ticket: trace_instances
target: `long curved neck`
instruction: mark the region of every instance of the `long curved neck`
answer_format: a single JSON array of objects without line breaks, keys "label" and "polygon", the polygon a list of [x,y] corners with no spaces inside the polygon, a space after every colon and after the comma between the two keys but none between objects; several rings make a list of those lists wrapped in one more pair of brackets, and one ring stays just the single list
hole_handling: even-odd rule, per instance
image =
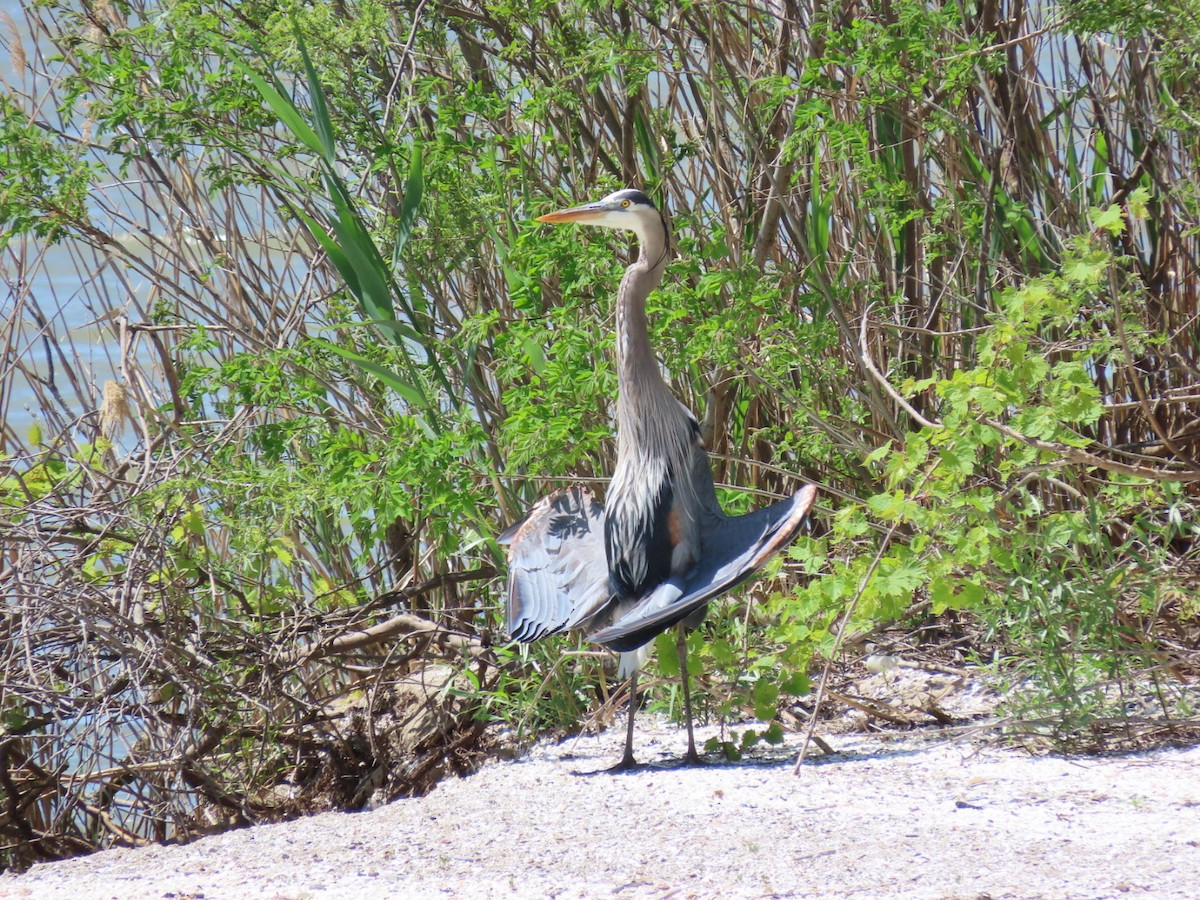
[{"label": "long curved neck", "polygon": [[642,407],[659,388],[666,389],[649,338],[645,304],[647,296],[660,283],[667,260],[665,228],[660,226],[639,234],[639,257],[627,270],[620,286],[616,311],[618,380],[619,395],[618,420]]}]

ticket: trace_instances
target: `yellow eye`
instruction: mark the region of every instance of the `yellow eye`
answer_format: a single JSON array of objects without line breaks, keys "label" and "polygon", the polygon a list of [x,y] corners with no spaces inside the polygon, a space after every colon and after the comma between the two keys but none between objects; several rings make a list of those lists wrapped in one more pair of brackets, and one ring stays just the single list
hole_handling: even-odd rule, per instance
[{"label": "yellow eye", "polygon": [[628,208],[630,205],[630,201],[626,199],[621,201],[621,207],[624,208]]}]

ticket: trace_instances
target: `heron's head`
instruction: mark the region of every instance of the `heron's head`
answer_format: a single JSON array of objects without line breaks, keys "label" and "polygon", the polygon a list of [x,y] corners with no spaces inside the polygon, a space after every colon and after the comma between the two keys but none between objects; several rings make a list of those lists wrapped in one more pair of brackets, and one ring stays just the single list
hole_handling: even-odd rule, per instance
[{"label": "heron's head", "polygon": [[634,231],[643,242],[652,233],[665,234],[665,226],[658,210],[647,195],[636,189],[621,189],[595,202],[553,212],[538,217],[536,221],[554,224],[577,223],[614,229]]}]

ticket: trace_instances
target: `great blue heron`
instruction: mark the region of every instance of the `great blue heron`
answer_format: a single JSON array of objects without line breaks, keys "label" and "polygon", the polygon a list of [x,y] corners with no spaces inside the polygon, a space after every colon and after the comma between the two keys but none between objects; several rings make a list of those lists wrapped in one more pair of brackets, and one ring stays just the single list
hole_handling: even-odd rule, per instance
[{"label": "great blue heron", "polygon": [[603,507],[585,487],[571,486],[542,499],[524,518],[499,537],[509,548],[508,630],[515,640],[526,642],[578,626],[597,629],[588,639],[622,653],[618,674],[632,677],[625,752],[618,769],[635,766],[632,745],[638,671],[656,635],[679,623],[679,657],[688,734],[688,762],[699,762],[693,735],[684,628],[698,626],[710,599],[742,582],[794,537],[812,505],[816,490],[810,484],[790,498],[743,516],[728,517],[719,506],[698,420],[673,394],[662,378],[648,335],[645,299],[661,280],[668,256],[668,227],[652,201],[643,192],[626,188],[590,204],[542,215],[538,222],[585,224],[635,232],[640,252],[622,280],[616,306],[618,386],[617,415],[617,462]]}]

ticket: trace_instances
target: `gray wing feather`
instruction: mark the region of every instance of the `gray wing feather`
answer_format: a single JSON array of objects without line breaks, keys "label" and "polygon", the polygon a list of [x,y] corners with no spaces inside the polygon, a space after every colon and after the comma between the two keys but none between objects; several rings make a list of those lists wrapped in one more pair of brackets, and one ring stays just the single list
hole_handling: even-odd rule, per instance
[{"label": "gray wing feather", "polygon": [[788,499],[743,516],[718,519],[701,534],[702,554],[696,566],[681,578],[673,579],[625,612],[610,625],[589,636],[589,640],[623,652],[639,647],[721,594],[747,579],[770,558],[793,539],[811,508],[817,489],[810,484]]},{"label": "gray wing feather", "polygon": [[527,642],[577,626],[603,609],[611,597],[603,535],[604,508],[586,488],[577,485],[559,490],[539,501],[522,520],[509,528],[497,540],[508,545],[509,575],[507,605],[507,625],[510,635],[518,641]]}]

